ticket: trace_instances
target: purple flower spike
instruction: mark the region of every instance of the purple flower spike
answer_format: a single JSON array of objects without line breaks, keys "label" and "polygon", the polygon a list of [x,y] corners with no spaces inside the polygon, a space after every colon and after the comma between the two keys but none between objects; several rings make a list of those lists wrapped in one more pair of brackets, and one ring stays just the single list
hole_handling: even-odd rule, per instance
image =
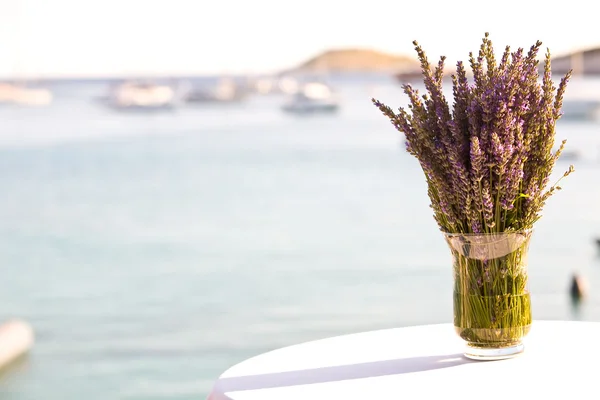
[{"label": "purple flower spike", "polygon": [[[431,64],[419,44],[413,41],[420,62],[426,94],[422,95],[408,84],[402,88],[409,99],[409,108],[399,108],[397,112],[376,99],[372,101],[400,132],[404,133],[406,151],[417,158],[426,176],[429,197],[436,221],[442,231],[452,233],[490,233],[528,229],[539,219],[545,202],[559,187],[555,185],[548,187],[555,163],[563,149],[564,143],[554,152],[556,122],[562,114],[561,109],[565,90],[571,74],[566,74],[556,88],[550,72],[550,52],[546,53],[541,82],[538,55],[542,42],[536,42],[526,54],[522,48],[511,53],[508,45],[498,65],[496,62],[491,41],[486,33],[478,53],[470,55],[468,64],[472,71],[472,83],[468,78],[464,62],[458,62],[452,80],[452,108],[443,91],[444,56],[435,64]],[[562,177],[567,176],[575,169],[571,166]]]}]

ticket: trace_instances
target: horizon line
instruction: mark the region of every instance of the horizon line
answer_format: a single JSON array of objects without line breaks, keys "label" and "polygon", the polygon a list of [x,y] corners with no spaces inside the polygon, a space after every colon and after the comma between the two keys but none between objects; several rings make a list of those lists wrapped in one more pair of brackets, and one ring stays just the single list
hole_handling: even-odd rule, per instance
[{"label": "horizon line", "polygon": [[[81,80],[100,80],[123,79],[168,79],[199,78],[225,76],[236,77],[274,77],[284,75],[296,69],[304,63],[330,52],[335,51],[353,50],[374,51],[392,56],[409,58],[418,62],[416,55],[411,55],[405,52],[397,53],[382,50],[372,46],[347,46],[343,47],[336,47],[314,52],[312,56],[308,57],[303,61],[293,67],[281,68],[277,70],[251,71],[239,71],[235,72],[219,71],[193,72],[146,72],[134,73],[128,72],[124,73],[88,74],[38,74],[34,73],[12,74],[0,74],[0,82],[25,80],[42,81]],[[560,52],[552,57],[551,59],[562,58],[580,53],[584,53],[592,51],[600,51],[600,43],[593,46],[579,47],[575,47],[568,51]],[[383,74],[382,72],[372,71],[364,71],[364,73]],[[543,59],[543,53],[538,58]]]}]

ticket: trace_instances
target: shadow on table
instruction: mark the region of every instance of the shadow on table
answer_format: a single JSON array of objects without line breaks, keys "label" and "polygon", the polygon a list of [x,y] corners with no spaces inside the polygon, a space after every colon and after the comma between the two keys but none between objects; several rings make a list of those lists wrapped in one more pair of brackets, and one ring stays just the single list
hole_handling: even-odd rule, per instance
[{"label": "shadow on table", "polygon": [[216,385],[221,393],[248,390],[252,390],[320,383],[402,374],[419,372],[452,367],[474,362],[459,354],[416,357],[346,365],[274,373],[235,377],[221,378]]}]

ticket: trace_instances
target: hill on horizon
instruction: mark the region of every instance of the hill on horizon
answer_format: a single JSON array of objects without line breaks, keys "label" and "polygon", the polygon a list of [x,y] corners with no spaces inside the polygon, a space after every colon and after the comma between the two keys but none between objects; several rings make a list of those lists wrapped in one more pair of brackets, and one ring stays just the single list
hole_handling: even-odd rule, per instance
[{"label": "hill on horizon", "polygon": [[355,48],[349,48],[347,49],[334,49],[323,52],[311,58],[297,66],[287,70],[283,73],[322,72],[383,72],[390,73],[419,71],[420,67],[417,59],[404,55],[395,55],[371,49]]}]

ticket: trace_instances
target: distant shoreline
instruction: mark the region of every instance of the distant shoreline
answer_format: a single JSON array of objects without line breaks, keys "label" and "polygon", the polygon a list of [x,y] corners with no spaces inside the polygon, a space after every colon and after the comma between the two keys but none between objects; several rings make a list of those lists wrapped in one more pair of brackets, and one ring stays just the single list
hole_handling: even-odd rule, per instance
[{"label": "distant shoreline", "polygon": [[[0,77],[0,83],[55,83],[66,82],[70,83],[119,82],[126,80],[170,81],[213,79],[224,76],[240,79],[259,77],[277,77],[287,75],[313,73],[328,73],[341,74],[350,73],[401,75],[413,76],[420,73],[420,66],[416,57],[402,54],[398,55],[369,49],[353,48],[327,50],[316,55],[295,66],[277,71],[245,73],[165,74],[149,74],[145,73],[137,75],[131,74],[99,76],[36,76]],[[588,77],[600,77],[600,47],[596,47],[552,57],[552,71],[556,74],[565,74],[569,69],[573,69],[575,74]],[[540,69],[543,69],[543,59],[540,59]],[[449,67],[447,74],[451,73],[453,69]]]}]

